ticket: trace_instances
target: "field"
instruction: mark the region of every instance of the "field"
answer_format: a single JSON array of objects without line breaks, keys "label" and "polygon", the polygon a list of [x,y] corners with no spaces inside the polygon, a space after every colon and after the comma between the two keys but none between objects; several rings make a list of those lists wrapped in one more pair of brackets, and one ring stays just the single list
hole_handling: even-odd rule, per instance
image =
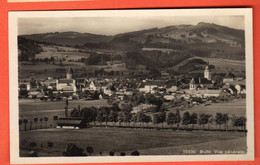
[{"label": "field", "polygon": [[40,52],[42,53],[36,55],[36,59],[41,59],[54,57],[54,59],[58,60],[64,58],[66,58],[66,60],[77,60],[81,58],[85,58],[89,57],[89,54],[87,53],[81,53],[85,50],[68,47],[54,46],[49,46],[41,45],[43,52]]},{"label": "field", "polygon": [[[95,149],[93,155],[101,155],[98,153],[102,152],[102,155],[107,155],[111,151],[115,152],[115,155],[119,155],[120,152],[125,152],[128,156],[133,150],[138,150],[141,155],[162,155],[173,154],[175,155],[186,154],[182,151],[192,149],[196,150],[196,154],[199,154],[199,150],[209,150],[213,152],[215,149],[224,151],[227,150],[240,150],[246,153],[246,137],[243,133],[235,132],[214,132],[188,131],[156,130],[121,128],[88,128],[86,129],[75,130],[61,129],[46,129],[20,132],[20,141],[27,142],[36,142],[36,149],[39,153],[39,156],[62,156],[62,152],[66,149],[66,143],[74,143],[85,150],[86,146],[91,146]],[[31,149],[28,143],[19,145],[21,150],[20,155],[25,157]],[[50,149],[47,146],[47,142],[53,142],[54,147]],[[40,147],[42,143],[42,148]]]},{"label": "field", "polygon": [[233,100],[228,102],[220,103],[209,103],[211,104],[206,106],[202,104],[200,105],[194,106],[190,108],[183,109],[182,111],[183,113],[187,111],[188,111],[191,113],[195,112],[196,113],[200,114],[201,113],[211,114],[214,115],[217,113],[226,113],[230,115],[242,116],[246,116],[246,99],[236,99],[238,100]]},{"label": "field", "polygon": [[[49,122],[52,123],[52,119],[54,115],[56,115],[60,117],[65,117],[64,109],[65,105],[65,101],[55,102],[45,102],[41,101],[25,100],[19,100],[19,118],[23,119],[32,120],[36,117],[40,118],[45,117],[45,116],[49,118]],[[73,108],[77,108],[79,104],[82,107],[89,107],[93,106],[97,107],[102,106],[108,106],[107,101],[105,100],[93,100],[85,101],[81,100],[78,100],[74,101],[69,101],[69,107],[68,105],[69,111],[70,112]]]}]

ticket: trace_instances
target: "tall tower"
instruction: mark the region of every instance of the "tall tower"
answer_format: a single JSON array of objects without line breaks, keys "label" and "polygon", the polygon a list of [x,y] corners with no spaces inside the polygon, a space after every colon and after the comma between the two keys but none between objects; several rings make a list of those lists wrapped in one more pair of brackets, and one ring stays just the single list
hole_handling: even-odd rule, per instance
[{"label": "tall tower", "polygon": [[211,73],[209,69],[209,68],[208,64],[205,68],[204,73],[204,78],[209,79],[207,80],[211,80]]},{"label": "tall tower", "polygon": [[72,79],[73,77],[73,70],[71,68],[70,66],[66,75],[67,79]]}]

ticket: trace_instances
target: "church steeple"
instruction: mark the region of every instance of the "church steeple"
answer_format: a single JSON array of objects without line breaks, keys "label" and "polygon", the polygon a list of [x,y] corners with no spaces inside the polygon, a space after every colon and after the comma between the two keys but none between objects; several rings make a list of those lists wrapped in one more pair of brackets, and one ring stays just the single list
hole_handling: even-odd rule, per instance
[{"label": "church steeple", "polygon": [[204,78],[207,78],[205,79],[211,80],[211,73],[209,69],[209,67],[207,64],[204,71]]},{"label": "church steeple", "polygon": [[66,75],[67,79],[72,79],[73,77],[73,71],[71,67],[70,66]]}]

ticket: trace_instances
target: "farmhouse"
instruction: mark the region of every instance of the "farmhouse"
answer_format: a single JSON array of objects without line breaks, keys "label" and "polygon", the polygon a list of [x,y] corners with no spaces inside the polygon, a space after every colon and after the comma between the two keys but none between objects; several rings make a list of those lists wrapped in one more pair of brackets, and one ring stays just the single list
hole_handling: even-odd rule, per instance
[{"label": "farmhouse", "polygon": [[156,92],[156,88],[158,88],[158,86],[156,85],[151,85],[153,84],[149,85],[142,85],[139,87],[139,91],[141,92],[148,93],[155,93]]},{"label": "farmhouse", "polygon": [[223,83],[227,83],[225,84],[230,83],[231,83],[235,80],[231,77],[226,77],[224,78],[223,79]]},{"label": "farmhouse", "polygon": [[204,97],[216,97],[220,96],[220,94],[222,90],[214,89],[209,89],[211,90],[208,89],[206,90],[200,90],[200,92],[203,96]]},{"label": "farmhouse", "polygon": [[175,96],[173,95],[164,95],[163,99],[164,97],[164,100],[169,101],[171,101],[175,99]]},{"label": "farmhouse", "polygon": [[34,91],[36,92],[29,92],[28,96],[29,94],[28,98],[34,99],[38,98],[36,99],[40,99],[44,97],[44,94],[43,93],[39,91]]}]

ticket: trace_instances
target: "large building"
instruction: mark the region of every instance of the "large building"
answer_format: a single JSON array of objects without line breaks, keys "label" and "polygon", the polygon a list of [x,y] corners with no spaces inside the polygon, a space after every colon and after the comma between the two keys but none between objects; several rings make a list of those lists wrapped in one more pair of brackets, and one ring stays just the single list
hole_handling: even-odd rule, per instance
[{"label": "large building", "polygon": [[215,85],[211,82],[213,81],[211,81],[206,78],[202,78],[198,77],[200,78],[192,78],[192,79],[189,84],[189,89],[192,90],[202,89],[213,88],[214,86]]},{"label": "large building", "polygon": [[73,76],[73,70],[70,68],[69,68],[67,73],[66,75],[66,79],[60,79],[56,80],[56,89],[59,91],[67,92],[71,92],[76,93],[77,89],[76,86],[76,82],[73,78],[72,80]]}]

